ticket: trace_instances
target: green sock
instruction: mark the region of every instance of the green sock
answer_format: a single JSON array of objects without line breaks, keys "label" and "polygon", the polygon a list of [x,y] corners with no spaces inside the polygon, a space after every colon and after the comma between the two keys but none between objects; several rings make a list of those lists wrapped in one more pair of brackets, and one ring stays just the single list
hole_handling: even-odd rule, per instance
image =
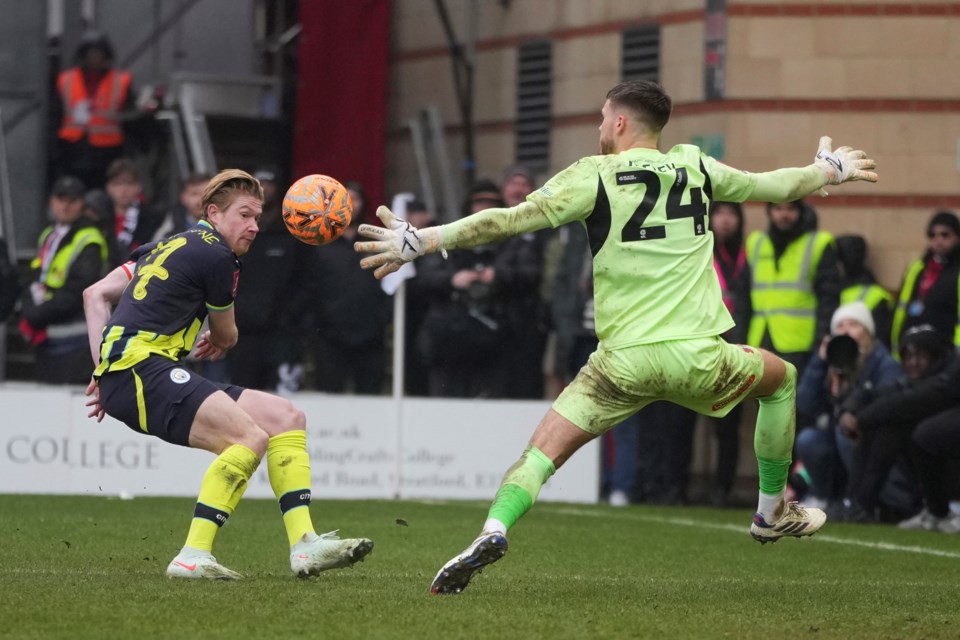
[{"label": "green sock", "polygon": [[542,486],[555,471],[555,466],[551,460],[536,447],[531,446],[526,449],[521,457],[506,473],[488,514],[488,519],[494,519],[503,523],[508,530],[531,508]]},{"label": "green sock", "polygon": [[797,370],[791,363],[786,363],[786,374],[780,387],[771,396],[759,398],[759,409],[755,433],[754,446],[759,468],[759,481],[761,494],[778,495],[785,490],[791,463],[796,424],[796,392]]}]

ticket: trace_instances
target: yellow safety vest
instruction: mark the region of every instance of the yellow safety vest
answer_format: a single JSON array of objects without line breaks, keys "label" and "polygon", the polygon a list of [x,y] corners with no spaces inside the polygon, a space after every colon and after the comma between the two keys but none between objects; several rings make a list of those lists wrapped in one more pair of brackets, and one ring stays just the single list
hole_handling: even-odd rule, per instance
[{"label": "yellow safety vest", "polygon": [[753,232],[747,240],[747,257],[752,276],[751,296],[754,314],[750,323],[747,343],[759,347],[765,333],[769,333],[774,349],[782,354],[809,351],[814,347],[818,301],[813,289],[817,268],[825,248],[834,242],[832,234],[817,231],[805,233],[789,244],[777,263],[774,258],[774,245],[765,232]]},{"label": "yellow safety vest", "polygon": [[[899,352],[900,338],[906,319],[909,305],[920,273],[924,270],[925,262],[921,259],[911,263],[907,269],[897,301],[892,324],[891,346],[894,355],[899,361]],[[956,326],[953,341],[955,346],[960,347],[960,308],[958,308],[958,321]],[[960,280],[958,280],[958,301],[960,301]]]},{"label": "yellow safety vest", "polygon": [[[102,261],[107,262],[107,244],[100,230],[95,227],[85,227],[78,230],[73,236],[69,243],[58,246],[56,252],[49,265],[43,281],[47,291],[47,299],[53,296],[51,291],[63,286],[67,278],[70,267],[83,250],[89,245],[94,244],[100,247]],[[48,227],[42,233],[38,242],[38,256],[30,263],[33,269],[38,270],[42,267],[40,252],[49,234],[53,231],[53,227]]]},{"label": "yellow safety vest", "polygon": [[885,289],[879,285],[875,284],[868,285],[853,285],[842,290],[840,298],[841,305],[858,301],[863,302],[872,312],[883,302],[888,308],[893,309],[894,297]]}]

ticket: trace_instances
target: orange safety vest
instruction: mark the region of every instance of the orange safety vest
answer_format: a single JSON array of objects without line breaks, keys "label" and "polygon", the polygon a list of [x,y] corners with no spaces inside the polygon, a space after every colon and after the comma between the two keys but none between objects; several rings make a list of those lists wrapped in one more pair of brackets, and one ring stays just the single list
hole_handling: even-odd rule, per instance
[{"label": "orange safety vest", "polygon": [[[95,95],[91,101],[87,95],[82,70],[76,67],[61,72],[58,78],[58,89],[64,108],[64,116],[58,136],[71,143],[79,142],[86,134],[91,147],[111,147],[120,146],[123,142],[123,136],[118,117],[119,112],[126,100],[131,80],[130,72],[111,70],[101,79]],[[78,110],[85,101],[89,110],[86,123],[77,120]]]}]

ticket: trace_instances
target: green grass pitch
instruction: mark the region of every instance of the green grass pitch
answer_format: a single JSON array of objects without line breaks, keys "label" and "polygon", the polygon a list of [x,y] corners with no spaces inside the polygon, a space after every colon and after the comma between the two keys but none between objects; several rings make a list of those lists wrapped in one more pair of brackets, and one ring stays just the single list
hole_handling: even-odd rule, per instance
[{"label": "green grass pitch", "polygon": [[311,580],[297,580],[289,571],[285,537],[276,505],[272,501],[244,500],[219,537],[215,555],[226,565],[248,577],[235,583],[169,581],[163,571],[182,543],[193,503],[189,499],[137,499],[129,501],[92,497],[0,496],[0,638],[513,638],[844,638],[960,638],[960,537],[882,527],[830,524],[816,537],[760,546],[749,537],[750,512],[695,509],[538,504],[511,533],[509,554],[488,569],[460,596],[431,597],[427,587],[440,566],[472,540],[486,513],[486,505],[474,502],[315,501],[312,510],[320,531],[339,527],[343,536],[366,535],[377,544],[365,563]]}]

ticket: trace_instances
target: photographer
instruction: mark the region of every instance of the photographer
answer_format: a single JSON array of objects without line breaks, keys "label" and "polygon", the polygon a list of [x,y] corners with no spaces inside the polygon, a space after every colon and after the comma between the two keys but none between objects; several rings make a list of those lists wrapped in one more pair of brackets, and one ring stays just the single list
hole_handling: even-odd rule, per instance
[{"label": "photographer", "polygon": [[869,309],[861,302],[853,302],[840,306],[831,317],[830,335],[824,338],[819,349],[812,357],[799,382],[797,397],[798,425],[807,427],[798,432],[795,445],[797,458],[801,460],[809,477],[809,491],[805,500],[806,504],[824,505],[840,497],[852,462],[854,442],[839,429],[838,418],[844,402],[868,389],[893,385],[903,372],[886,347],[875,340],[875,324]]},{"label": "photographer", "polygon": [[[451,253],[447,261],[438,254],[426,256],[417,266],[418,290],[431,302],[417,339],[417,346],[429,367],[428,384],[430,396],[437,397],[490,398],[507,396],[506,377],[503,372],[507,356],[507,337],[504,316],[504,304],[500,293],[501,277],[496,268],[497,257],[494,247],[486,246]],[[502,206],[498,187],[490,181],[480,181],[472,189],[464,210],[466,215],[491,207]]]}]

